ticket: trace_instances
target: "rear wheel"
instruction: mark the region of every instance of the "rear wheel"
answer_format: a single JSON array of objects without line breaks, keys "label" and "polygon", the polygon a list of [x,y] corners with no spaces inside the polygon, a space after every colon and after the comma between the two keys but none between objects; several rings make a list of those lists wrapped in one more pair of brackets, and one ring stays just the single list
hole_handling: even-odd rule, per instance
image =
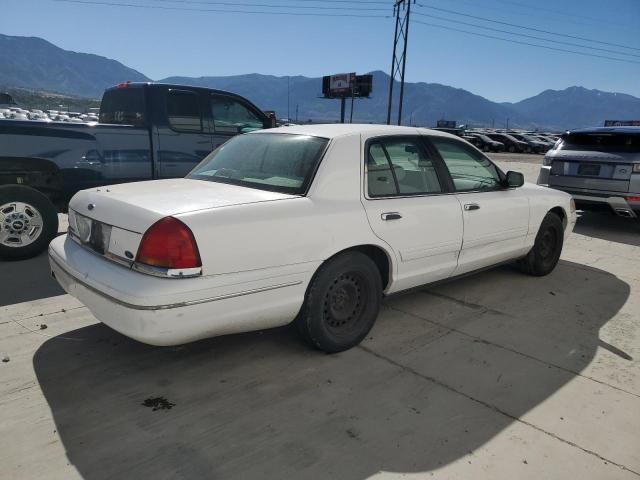
[{"label": "rear wheel", "polygon": [[303,307],[295,322],[297,328],[302,337],[313,346],[328,353],[344,351],[360,343],[371,329],[378,315],[382,296],[382,283],[378,268],[369,257],[359,252],[346,252],[331,259],[321,266],[309,286]]},{"label": "rear wheel", "polygon": [[545,276],[553,271],[559,260],[562,251],[564,234],[563,222],[557,214],[550,212],[544,218],[539,230],[533,247],[526,257],[520,260],[519,264],[522,271],[531,275],[538,276]]},{"label": "rear wheel", "polygon": [[58,226],[57,210],[45,195],[34,189],[17,185],[0,186],[0,258],[15,259],[32,257],[46,249],[49,243],[57,234]]},{"label": "rear wheel", "polygon": [[516,152],[516,150],[515,146],[511,145],[510,147],[509,145],[509,152],[514,153]]}]

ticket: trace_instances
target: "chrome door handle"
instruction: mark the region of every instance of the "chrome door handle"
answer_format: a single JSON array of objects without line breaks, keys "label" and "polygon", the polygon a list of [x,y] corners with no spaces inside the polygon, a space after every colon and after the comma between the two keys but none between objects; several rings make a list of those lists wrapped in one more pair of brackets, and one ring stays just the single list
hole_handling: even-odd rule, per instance
[{"label": "chrome door handle", "polygon": [[397,212],[386,212],[381,214],[381,216],[382,220],[386,221],[393,220],[401,219],[403,217]]},{"label": "chrome door handle", "polygon": [[479,210],[481,206],[475,203],[470,203],[472,204],[464,204],[464,210],[466,211]]}]

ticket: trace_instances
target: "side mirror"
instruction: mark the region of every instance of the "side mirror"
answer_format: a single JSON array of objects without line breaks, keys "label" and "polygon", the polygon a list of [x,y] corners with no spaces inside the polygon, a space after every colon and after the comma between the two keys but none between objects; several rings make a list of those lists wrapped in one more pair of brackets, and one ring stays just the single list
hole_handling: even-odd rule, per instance
[{"label": "side mirror", "polygon": [[524,176],[522,173],[514,171],[508,171],[506,175],[506,186],[510,188],[517,188],[523,186],[524,182]]}]

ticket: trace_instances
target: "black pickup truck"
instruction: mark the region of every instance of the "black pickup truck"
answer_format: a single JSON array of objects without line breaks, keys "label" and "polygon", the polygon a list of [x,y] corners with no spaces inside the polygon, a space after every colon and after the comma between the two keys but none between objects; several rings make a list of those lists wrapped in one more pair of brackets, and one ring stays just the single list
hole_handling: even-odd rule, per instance
[{"label": "black pickup truck", "polygon": [[79,190],[104,185],[161,178],[182,177],[209,153],[234,135],[273,126],[275,121],[246,99],[228,92],[196,87],[164,84],[126,82],[104,92],[98,122],[86,124],[54,122],[48,123],[30,121],[0,120],[0,258],[24,258],[36,255],[46,247],[58,230],[58,212],[64,212],[71,197]]}]

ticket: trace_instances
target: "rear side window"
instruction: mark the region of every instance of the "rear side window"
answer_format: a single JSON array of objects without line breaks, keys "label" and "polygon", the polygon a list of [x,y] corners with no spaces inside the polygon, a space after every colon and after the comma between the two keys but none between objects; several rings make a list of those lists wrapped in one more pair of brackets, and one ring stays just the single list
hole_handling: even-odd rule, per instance
[{"label": "rear side window", "polygon": [[640,153],[640,134],[631,134],[613,133],[609,134],[605,133],[574,133],[563,136],[563,140],[559,147],[562,150],[570,150],[595,151],[625,153]]},{"label": "rear side window", "polygon": [[378,197],[398,195],[402,196],[437,193],[442,191],[433,162],[418,141],[407,139],[382,139],[369,144],[367,163],[367,176],[368,194],[372,197]]},{"label": "rear side window", "polygon": [[100,108],[99,119],[100,123],[114,124],[133,125],[139,126],[145,124],[145,93],[144,88],[122,88],[106,91],[103,96]]},{"label": "rear side window", "polygon": [[489,160],[474,150],[466,147],[460,142],[453,140],[432,137],[431,141],[440,154],[449,171],[453,181],[456,191],[468,191],[489,190],[501,187],[501,179],[497,169]]},{"label": "rear side window", "polygon": [[197,93],[185,91],[173,90],[169,90],[167,94],[167,115],[169,124],[171,128],[178,131],[193,132],[202,132],[202,114],[201,110],[200,97]]},{"label": "rear side window", "polygon": [[234,134],[245,133],[255,130],[264,128],[263,120],[257,114],[235,99],[228,97],[213,95],[211,98],[211,112],[214,123],[214,129],[216,133],[236,135]]}]

